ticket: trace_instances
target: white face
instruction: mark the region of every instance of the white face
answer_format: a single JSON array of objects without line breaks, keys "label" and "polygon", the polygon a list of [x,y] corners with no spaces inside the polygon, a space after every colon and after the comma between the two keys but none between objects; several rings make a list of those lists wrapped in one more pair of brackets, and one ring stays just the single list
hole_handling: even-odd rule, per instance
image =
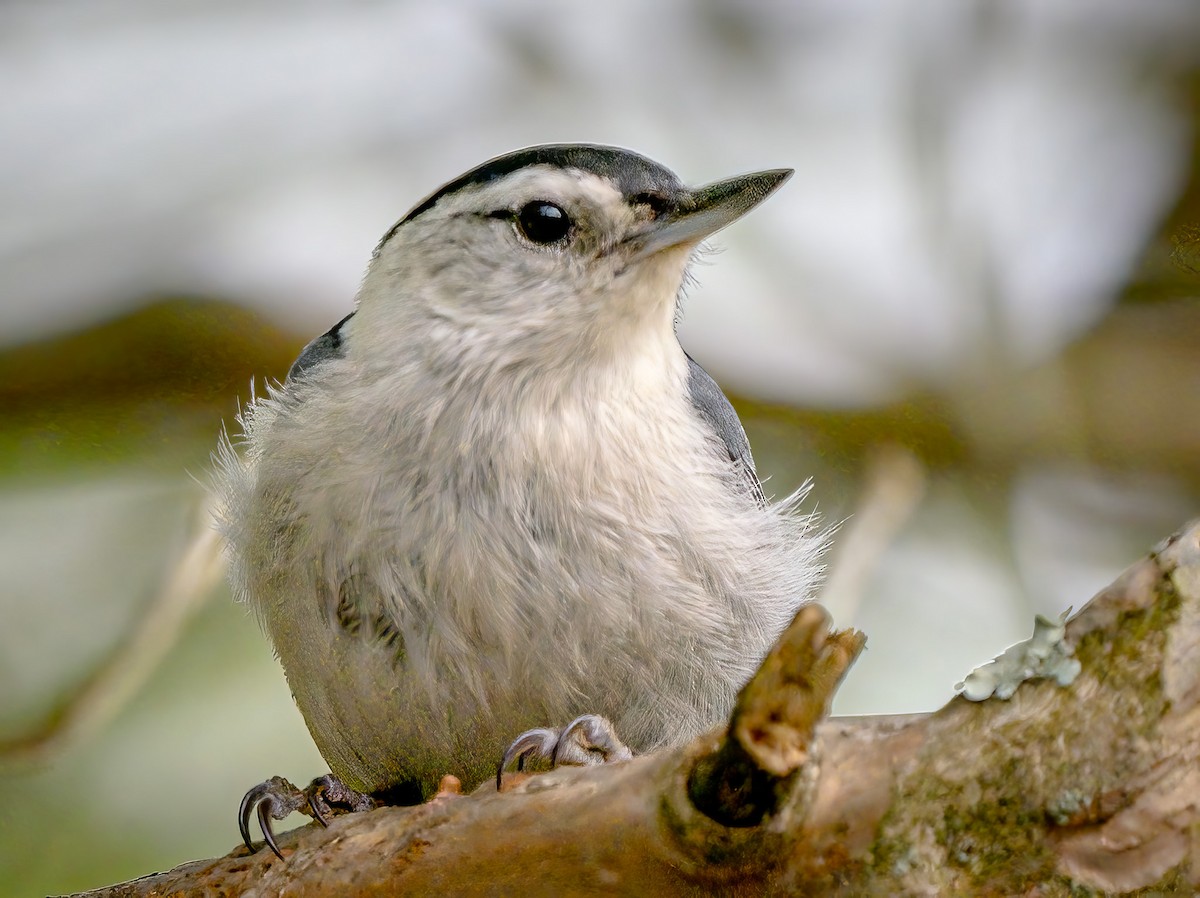
[{"label": "white face", "polygon": [[677,298],[694,244],[684,244],[637,259],[637,247],[624,241],[653,222],[658,212],[654,196],[629,202],[611,182],[594,174],[542,165],[523,169],[488,183],[464,188],[398,228],[373,261],[363,285],[355,328],[355,341],[368,340],[385,352],[418,341],[426,352],[442,350],[475,356],[491,365],[566,362],[584,352],[592,358],[633,341],[673,339],[673,323]]}]

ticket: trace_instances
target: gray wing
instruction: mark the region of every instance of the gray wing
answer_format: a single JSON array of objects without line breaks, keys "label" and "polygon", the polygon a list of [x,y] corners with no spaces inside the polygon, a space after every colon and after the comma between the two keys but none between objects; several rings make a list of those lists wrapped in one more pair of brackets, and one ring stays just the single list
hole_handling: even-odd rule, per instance
[{"label": "gray wing", "polygon": [[692,405],[721,441],[728,453],[730,460],[734,461],[744,476],[746,487],[760,505],[766,508],[767,502],[757,475],[748,440],[739,418],[719,386],[697,362],[685,352],[689,366],[688,386]]},{"label": "gray wing", "polygon": [[317,364],[331,358],[341,358],[345,356],[343,327],[354,314],[353,312],[346,316],[327,332],[308,343],[300,355],[289,369],[286,380],[291,382]]}]

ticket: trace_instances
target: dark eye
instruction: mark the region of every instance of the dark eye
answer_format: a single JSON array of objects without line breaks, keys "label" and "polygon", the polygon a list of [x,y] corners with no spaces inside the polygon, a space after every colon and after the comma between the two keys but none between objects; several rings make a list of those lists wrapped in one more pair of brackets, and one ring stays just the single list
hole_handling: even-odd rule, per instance
[{"label": "dark eye", "polygon": [[535,243],[545,245],[556,243],[566,237],[572,226],[571,220],[563,209],[557,205],[544,201],[534,201],[525,205],[518,213],[516,219],[518,227],[526,238]]}]

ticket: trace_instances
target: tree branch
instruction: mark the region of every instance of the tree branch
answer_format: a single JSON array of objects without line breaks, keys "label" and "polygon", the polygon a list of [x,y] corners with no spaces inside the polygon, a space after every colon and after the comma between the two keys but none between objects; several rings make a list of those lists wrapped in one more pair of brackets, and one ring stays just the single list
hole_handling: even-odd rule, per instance
[{"label": "tree branch", "polygon": [[825,615],[812,605],[801,612],[740,696],[729,726],[679,749],[606,766],[511,778],[501,794],[482,789],[468,797],[446,792],[423,806],[352,815],[282,836],[286,864],[264,850],[250,857],[242,850],[87,895],[140,896],[202,891],[315,896],[357,894],[716,894],[1069,896],[1091,889],[1108,895],[1153,887],[1164,893],[1194,894],[1200,882],[1200,526],[1195,524],[1134,566],[1068,622],[1066,637],[1083,669],[1068,687],[1047,679],[1023,683],[1010,700],[973,703],[959,697],[934,714],[823,721],[833,690],[863,644],[860,633],[826,631]]}]

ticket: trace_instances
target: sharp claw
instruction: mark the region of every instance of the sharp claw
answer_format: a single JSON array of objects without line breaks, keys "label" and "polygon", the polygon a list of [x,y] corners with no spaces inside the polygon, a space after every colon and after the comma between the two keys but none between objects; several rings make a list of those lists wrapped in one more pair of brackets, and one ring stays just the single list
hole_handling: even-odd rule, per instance
[{"label": "sharp claw", "polygon": [[578,730],[582,729],[584,724],[594,719],[595,715],[588,714],[577,717],[562,729],[558,739],[554,746],[550,759],[552,769],[557,768],[564,753],[564,747],[569,745],[571,736]]},{"label": "sharp claw", "polygon": [[329,826],[329,815],[369,810],[379,805],[378,801],[370,795],[349,788],[332,774],[314,779],[303,791],[281,777],[274,777],[252,788],[243,796],[238,812],[238,827],[244,843],[252,854],[256,849],[250,833],[252,815],[256,817],[266,845],[283,861],[284,856],[278,845],[271,821],[281,820],[294,811],[309,814],[324,827]]},{"label": "sharp claw", "polygon": [[261,795],[262,787],[258,786],[246,792],[239,807],[238,818],[239,831],[248,850],[254,854],[254,849],[249,830],[249,820],[252,812]]},{"label": "sharp claw", "polygon": [[584,714],[576,718],[562,729],[540,728],[529,730],[518,736],[507,748],[497,769],[496,782],[497,791],[501,790],[503,773],[515,761],[519,772],[524,770],[526,757],[535,755],[550,761],[552,767],[567,764],[587,765],[631,759],[633,755],[617,736],[611,723],[604,717],[594,714]]},{"label": "sharp claw", "polygon": [[[593,714],[586,714],[578,717],[564,728],[552,754],[552,766],[556,767],[561,763],[593,764],[607,762],[611,760],[629,760],[633,754],[617,736],[611,723],[604,717]],[[597,761],[597,755],[603,760]]]},{"label": "sharp claw", "polygon": [[521,734],[511,743],[505,752],[498,767],[496,779],[497,792],[501,789],[503,772],[516,760],[518,764],[518,770],[523,770],[526,756],[537,751],[544,757],[548,754],[550,747],[558,737],[558,732],[552,729],[544,728],[536,728]]},{"label": "sharp claw", "polygon": [[284,857],[276,842],[272,827],[270,820],[270,801],[264,801],[258,804],[257,811],[257,817],[266,843],[278,858],[282,861]]},{"label": "sharp claw", "polygon": [[319,809],[317,802],[317,790],[311,790],[307,795],[308,805],[315,820],[323,826],[327,828],[329,824]]}]

